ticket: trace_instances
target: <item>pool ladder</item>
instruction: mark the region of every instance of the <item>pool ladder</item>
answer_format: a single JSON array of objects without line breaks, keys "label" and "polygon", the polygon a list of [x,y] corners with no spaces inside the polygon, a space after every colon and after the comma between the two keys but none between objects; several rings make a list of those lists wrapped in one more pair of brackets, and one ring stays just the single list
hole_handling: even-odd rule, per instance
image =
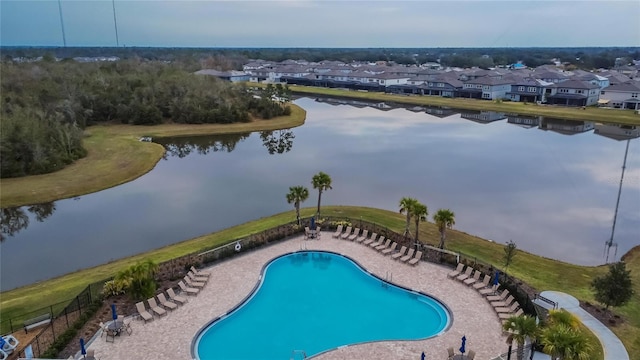
[{"label": "pool ladder", "polygon": [[303,350],[293,350],[291,360],[297,360],[299,359],[295,356],[298,355],[298,354],[302,356],[302,359],[306,359],[307,357],[306,352]]},{"label": "pool ladder", "polygon": [[308,250],[307,248],[307,244],[303,242],[303,243],[300,244],[300,250]]},{"label": "pool ladder", "polygon": [[388,288],[389,283],[391,283],[393,278],[392,273],[393,272],[387,271],[385,275],[384,281],[381,282],[382,287]]}]

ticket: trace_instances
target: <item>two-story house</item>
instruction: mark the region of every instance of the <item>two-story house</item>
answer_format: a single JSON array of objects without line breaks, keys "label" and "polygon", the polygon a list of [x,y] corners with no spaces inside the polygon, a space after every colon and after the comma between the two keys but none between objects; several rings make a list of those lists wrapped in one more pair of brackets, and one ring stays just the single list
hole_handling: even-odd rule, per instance
[{"label": "two-story house", "polygon": [[626,109],[640,110],[640,83],[631,80],[630,82],[621,84],[613,85],[601,90],[600,95],[601,103],[613,108]]},{"label": "two-story house", "polygon": [[527,102],[531,103],[546,102],[546,89],[554,84],[541,80],[528,77],[530,78],[517,79],[513,84],[512,82],[510,91],[506,95],[506,99],[517,102]]},{"label": "two-story house", "polygon": [[577,80],[568,80],[555,84],[547,88],[547,104],[571,106],[590,106],[598,103],[600,92],[599,86],[588,82]]},{"label": "two-story house", "polygon": [[485,76],[469,80],[464,82],[463,87],[459,92],[461,97],[478,98],[489,100],[501,99],[506,98],[506,94],[511,90],[511,83],[514,81],[510,78],[496,77]]}]

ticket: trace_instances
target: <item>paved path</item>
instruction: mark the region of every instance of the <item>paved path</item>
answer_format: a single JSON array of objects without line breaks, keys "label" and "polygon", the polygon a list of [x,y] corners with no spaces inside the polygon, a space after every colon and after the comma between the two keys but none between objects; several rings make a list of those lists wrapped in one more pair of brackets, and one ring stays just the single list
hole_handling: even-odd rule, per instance
[{"label": "paved path", "polygon": [[597,319],[580,307],[579,302],[576,298],[565,293],[554,291],[543,291],[540,295],[557,303],[559,308],[565,309],[580,319],[584,325],[590,329],[599,339],[603,347],[605,360],[629,360],[629,356],[623,344],[615,334]]}]

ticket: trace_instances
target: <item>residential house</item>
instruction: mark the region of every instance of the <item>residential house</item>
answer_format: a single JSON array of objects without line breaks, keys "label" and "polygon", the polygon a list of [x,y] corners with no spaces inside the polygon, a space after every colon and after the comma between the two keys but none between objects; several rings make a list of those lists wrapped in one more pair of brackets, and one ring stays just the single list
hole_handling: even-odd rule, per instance
[{"label": "residential house", "polygon": [[600,103],[609,107],[621,109],[627,109],[640,110],[640,83],[632,81],[628,83],[613,85],[601,90],[600,95]]},{"label": "residential house", "polygon": [[600,135],[617,141],[626,140],[632,139],[640,137],[640,127],[635,125],[615,124],[595,124],[594,134]]},{"label": "residential house", "polygon": [[541,119],[541,117],[536,117],[516,116],[507,116],[507,123],[513,124],[524,128],[529,128],[538,127],[540,123]]},{"label": "residential house", "polygon": [[546,95],[547,103],[556,105],[577,106],[589,106],[597,104],[600,92],[599,86],[588,82],[577,80],[567,80],[560,83],[555,84],[547,88]]},{"label": "residential house", "polygon": [[506,117],[504,113],[489,111],[472,112],[472,111],[465,110],[460,114],[461,118],[484,124],[504,119]]},{"label": "residential house", "polygon": [[547,119],[543,118],[540,123],[539,129],[547,131],[552,131],[557,132],[564,135],[572,135],[588,131],[594,129],[594,122],[584,121],[567,120],[559,119]]},{"label": "residential house", "polygon": [[464,82],[463,86],[459,93],[461,97],[478,98],[489,100],[502,99],[507,97],[506,95],[511,89],[511,84],[514,78],[484,76],[484,77],[475,78]]},{"label": "residential house", "polygon": [[506,93],[506,99],[517,102],[524,102],[535,103],[546,102],[546,89],[554,84],[543,80],[531,78],[528,78],[519,79],[510,85],[511,87],[510,91]]},{"label": "residential house", "polygon": [[196,75],[203,75],[214,76],[226,81],[235,82],[242,82],[250,80],[250,74],[246,73],[243,71],[220,71],[212,69],[203,69],[195,72]]}]

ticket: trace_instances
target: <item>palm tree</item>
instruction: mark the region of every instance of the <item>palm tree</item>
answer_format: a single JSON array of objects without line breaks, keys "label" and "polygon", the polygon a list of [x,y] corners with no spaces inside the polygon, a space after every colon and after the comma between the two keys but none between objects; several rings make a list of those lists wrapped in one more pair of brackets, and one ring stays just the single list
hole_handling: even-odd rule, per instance
[{"label": "palm tree", "polygon": [[411,210],[411,215],[415,221],[415,245],[417,250],[419,239],[418,241],[419,230],[419,225],[420,221],[426,221],[428,214],[428,210],[427,206],[421,203],[417,202],[415,203]]},{"label": "palm tree", "polygon": [[445,240],[446,236],[446,228],[452,228],[455,223],[455,216],[454,212],[448,209],[440,209],[434,214],[433,219],[438,227],[441,236],[439,246],[440,249],[444,249]]},{"label": "palm tree", "polygon": [[294,186],[289,188],[289,192],[286,197],[288,203],[293,203],[296,211],[296,216],[298,225],[300,225],[300,204],[305,201],[309,197],[309,193],[308,189],[303,186]]},{"label": "palm tree", "polygon": [[316,217],[319,218],[320,214],[321,198],[323,191],[327,190],[332,189],[331,185],[332,181],[331,177],[327,174],[323,172],[320,172],[312,177],[312,184],[314,189],[318,189],[318,197],[317,212]]},{"label": "palm tree", "polygon": [[563,324],[555,324],[545,328],[542,332],[541,341],[545,352],[553,356],[563,360],[588,360],[593,349],[583,332]]},{"label": "palm tree", "polygon": [[400,213],[402,214],[406,213],[406,222],[404,234],[405,237],[410,235],[409,226],[410,228],[410,222],[412,214],[412,209],[418,202],[416,199],[408,197],[404,197],[399,201]]},{"label": "palm tree", "polygon": [[557,310],[553,309],[548,312],[546,322],[548,326],[559,325],[564,325],[575,330],[579,329],[580,322],[575,316],[564,309]]},{"label": "palm tree", "polygon": [[524,345],[527,338],[535,338],[538,333],[538,327],[535,318],[525,315],[520,316],[513,316],[507,319],[503,324],[503,330],[511,333],[510,338],[516,341],[518,346],[517,355],[518,360],[524,360]]}]

